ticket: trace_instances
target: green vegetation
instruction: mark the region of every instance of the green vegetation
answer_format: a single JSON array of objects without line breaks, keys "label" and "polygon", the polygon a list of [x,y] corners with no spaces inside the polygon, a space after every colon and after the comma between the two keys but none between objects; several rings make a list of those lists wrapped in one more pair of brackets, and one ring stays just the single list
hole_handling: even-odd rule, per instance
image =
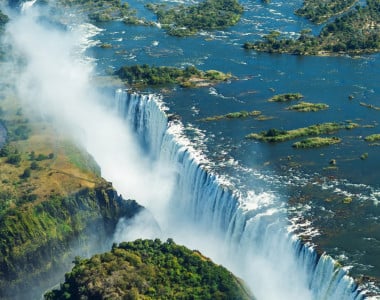
[{"label": "green vegetation", "polygon": [[329,107],[327,104],[321,103],[314,103],[304,102],[300,102],[300,103],[290,106],[286,109],[291,110],[295,110],[301,112],[314,112],[327,109]]},{"label": "green vegetation", "polygon": [[190,87],[210,85],[210,84],[226,80],[232,76],[229,74],[225,74],[219,71],[211,70],[204,72],[199,70],[193,66],[189,66],[183,69],[179,68],[160,66],[162,67],[150,66],[146,64],[141,65],[123,66],[114,73],[129,84],[137,86],[152,85],[179,84],[184,87]]},{"label": "green vegetation", "polygon": [[[69,270],[72,260],[78,251],[87,252],[91,250],[91,242],[98,245],[107,245],[106,237],[112,234],[120,217],[131,217],[142,208],[135,202],[121,199],[113,189],[111,184],[100,177],[99,168],[91,157],[84,150],[77,147],[53,125],[40,118],[36,118],[25,108],[25,113],[20,109],[17,99],[8,96],[1,99],[0,123],[5,126],[8,134],[6,143],[1,142],[0,149],[0,298],[5,300],[12,299],[38,299],[42,291],[58,281],[60,274]],[[25,115],[31,116],[26,120]],[[1,135],[4,130],[1,126]]]},{"label": "green vegetation", "polygon": [[249,111],[246,111],[234,112],[223,115],[217,115],[200,119],[200,121],[207,121],[205,122],[212,121],[216,121],[224,119],[238,119],[250,117],[257,117],[262,114],[261,113],[260,111],[254,111],[256,110],[248,112]]},{"label": "green vegetation", "polygon": [[365,102],[360,102],[360,105],[368,108],[376,110],[380,110],[380,107],[370,104],[364,103]]},{"label": "green vegetation", "polygon": [[133,242],[123,242],[119,246],[113,245],[112,251],[102,254],[98,254],[89,259],[76,259],[74,269],[65,276],[65,281],[61,286],[60,290],[54,290],[45,294],[45,299],[49,300],[68,299],[222,299],[235,300],[253,299],[241,281],[235,277],[225,268],[217,265],[197,251],[192,251],[183,246],[176,245],[170,238],[164,243],[157,239],[153,240],[137,240]]},{"label": "green vegetation", "polygon": [[338,123],[329,123],[325,123],[314,125],[307,127],[290,130],[279,130],[273,128],[263,132],[259,133],[251,133],[245,137],[249,139],[254,139],[266,142],[282,142],[302,137],[312,136],[316,136],[324,134],[330,134],[336,132],[341,129],[352,129],[358,127],[359,125],[355,123],[350,122]]},{"label": "green vegetation", "polygon": [[298,93],[288,93],[286,94],[282,94],[276,95],[269,99],[267,100],[270,102],[287,102],[291,101],[298,100],[302,99],[304,97],[302,94]]},{"label": "green vegetation", "polygon": [[[69,246],[76,241],[81,240],[82,247],[88,246],[90,237],[95,233],[88,230],[92,227],[97,228],[95,240],[112,233],[116,226],[118,219],[123,216],[129,217],[136,213],[140,208],[134,201],[126,201],[119,198],[111,187],[106,185],[95,189],[84,189],[74,194],[63,197],[52,194],[49,198],[42,201],[34,194],[27,195],[19,200],[24,202],[23,209],[11,208],[0,219],[0,294],[3,299],[16,299],[19,292],[29,295],[31,299],[37,299],[37,295],[32,296],[34,287],[39,286],[46,288],[57,280],[57,269],[68,270],[75,253]],[[0,194],[0,198],[5,199],[13,196],[2,191]]]},{"label": "green vegetation", "polygon": [[298,15],[304,17],[310,20],[315,23],[323,23],[331,17],[342,13],[346,11],[352,7],[357,1],[357,0],[314,0],[304,0],[303,7],[294,11]]},{"label": "green vegetation", "polygon": [[368,153],[363,153],[360,157],[361,160],[364,160],[368,158]]},{"label": "green vegetation", "polygon": [[300,148],[317,148],[334,144],[340,143],[342,139],[335,137],[311,137],[313,138],[308,138],[300,141],[293,144],[292,147],[299,149]]},{"label": "green vegetation", "polygon": [[148,4],[147,8],[153,11],[157,16],[159,22],[168,34],[181,37],[193,35],[202,30],[212,30],[223,29],[235,25],[240,19],[240,17],[243,12],[243,7],[239,4],[237,0],[206,0],[197,4],[189,6],[181,5],[171,8],[167,8],[167,6],[163,4]]},{"label": "green vegetation", "polygon": [[353,199],[350,197],[344,197],[342,201],[342,203],[347,204],[348,204],[352,203]]},{"label": "green vegetation", "polygon": [[2,119],[2,121],[4,125],[7,129],[8,141],[14,141],[27,140],[31,131],[31,129],[28,124],[29,120],[28,119],[23,117],[23,113],[19,108],[10,120],[9,118]]},{"label": "green vegetation", "polygon": [[261,121],[265,121],[270,120],[275,118],[272,116],[260,115],[256,117],[255,120]]},{"label": "green vegetation", "polygon": [[281,33],[274,31],[263,37],[265,41],[260,41],[252,43],[248,42],[244,44],[244,49],[250,49],[272,53],[289,53],[299,55],[315,55],[338,54],[343,54],[347,53],[353,55],[377,52],[380,50],[380,32],[379,28],[380,20],[380,0],[367,0],[367,5],[363,7],[358,5],[352,10],[338,17],[333,21],[325,25],[318,36],[311,35],[311,31],[307,29],[301,31],[298,39],[280,38]]},{"label": "green vegetation", "polygon": [[153,25],[144,19],[138,19],[136,16],[136,11],[130,8],[128,3],[124,2],[120,0],[59,0],[59,5],[70,8],[74,9],[77,13],[81,13],[87,15],[91,22],[106,22],[118,19],[122,19],[125,23],[129,24],[148,25]]},{"label": "green vegetation", "polygon": [[370,135],[364,138],[364,140],[371,143],[375,142],[380,141],[380,134],[374,134]]},{"label": "green vegetation", "polygon": [[0,28],[4,26],[9,20],[9,17],[6,15],[0,10]]}]

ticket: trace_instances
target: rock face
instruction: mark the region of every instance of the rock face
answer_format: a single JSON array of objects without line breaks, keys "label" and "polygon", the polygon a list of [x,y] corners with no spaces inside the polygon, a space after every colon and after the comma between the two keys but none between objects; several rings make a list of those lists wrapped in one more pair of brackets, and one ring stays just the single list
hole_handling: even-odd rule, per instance
[{"label": "rock face", "polygon": [[65,276],[65,281],[59,290],[54,290],[45,294],[45,299],[51,300],[70,299],[219,299],[238,300],[254,299],[243,283],[225,268],[215,264],[209,259],[197,251],[192,251],[183,246],[176,245],[170,238],[164,243],[157,239],[153,240],[137,240],[133,242],[126,242],[112,246],[112,251],[96,255],[89,259],[76,260],[73,270]]},{"label": "rock face", "polygon": [[2,147],[6,142],[7,135],[7,131],[5,127],[3,125],[1,121],[0,122],[0,150]]},{"label": "rock face", "polygon": [[61,280],[64,273],[70,269],[73,260],[77,255],[89,256],[96,252],[103,251],[110,248],[112,243],[111,238],[120,217],[129,218],[133,216],[143,208],[132,200],[125,200],[118,196],[109,184],[91,189],[84,189],[72,195],[65,197],[53,197],[47,201],[42,202],[36,205],[10,211],[0,218],[0,299],[39,299],[44,291]]}]

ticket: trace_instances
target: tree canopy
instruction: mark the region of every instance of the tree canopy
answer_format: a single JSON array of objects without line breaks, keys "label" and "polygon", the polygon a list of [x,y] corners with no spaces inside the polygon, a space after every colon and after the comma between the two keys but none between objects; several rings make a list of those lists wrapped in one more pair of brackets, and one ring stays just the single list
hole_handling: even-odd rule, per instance
[{"label": "tree canopy", "polygon": [[76,259],[74,269],[65,276],[65,281],[59,290],[54,290],[45,294],[45,299],[49,300],[68,299],[216,299],[241,300],[253,298],[240,280],[222,266],[217,265],[197,251],[192,251],[183,246],[177,245],[169,238],[165,243],[158,240],[139,240],[132,242],[124,242],[119,245],[114,245],[111,251],[103,254],[98,254],[89,259]]}]

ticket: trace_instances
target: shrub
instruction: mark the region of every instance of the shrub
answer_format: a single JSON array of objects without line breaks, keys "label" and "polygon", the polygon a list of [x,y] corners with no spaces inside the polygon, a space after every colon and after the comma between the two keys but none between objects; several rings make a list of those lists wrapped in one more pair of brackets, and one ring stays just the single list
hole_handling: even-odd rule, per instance
[{"label": "shrub", "polygon": [[7,161],[7,163],[9,163],[13,165],[19,165],[22,159],[21,160],[21,155],[18,153],[14,153],[10,155],[9,154]]},{"label": "shrub", "polygon": [[37,162],[33,161],[30,166],[30,169],[33,170],[38,170],[40,168]]},{"label": "shrub", "polygon": [[31,176],[31,168],[26,168],[23,173],[20,177],[23,179],[27,179],[28,178]]}]

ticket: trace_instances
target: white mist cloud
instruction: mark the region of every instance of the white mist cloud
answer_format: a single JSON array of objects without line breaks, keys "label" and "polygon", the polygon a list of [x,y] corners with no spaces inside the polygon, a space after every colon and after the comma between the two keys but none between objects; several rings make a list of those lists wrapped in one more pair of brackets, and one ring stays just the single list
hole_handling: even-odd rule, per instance
[{"label": "white mist cloud", "polygon": [[107,102],[103,95],[96,90],[91,82],[93,71],[93,66],[89,61],[84,59],[82,51],[90,41],[82,38],[96,32],[96,28],[88,23],[69,30],[63,30],[58,26],[45,26],[40,20],[41,12],[33,7],[26,10],[22,15],[13,17],[6,30],[6,42],[12,46],[13,59],[14,65],[19,70],[16,75],[15,86],[19,98],[23,101],[23,105],[29,105],[42,115],[53,119],[56,126],[73,137],[93,155],[102,169],[102,176],[113,183],[116,188],[124,197],[137,199],[141,203],[145,205],[162,197],[166,197],[165,193],[155,193],[158,187],[170,194],[171,182],[170,172],[161,165],[154,164],[142,156],[138,144],[128,128],[116,115],[106,109],[101,103]]},{"label": "white mist cloud", "polygon": [[147,210],[142,210],[142,211],[130,219],[121,218],[118,223],[114,235],[113,240],[118,243],[125,241],[133,241],[137,239],[154,239],[156,238],[165,239],[161,230],[158,224],[155,220],[152,214]]}]

